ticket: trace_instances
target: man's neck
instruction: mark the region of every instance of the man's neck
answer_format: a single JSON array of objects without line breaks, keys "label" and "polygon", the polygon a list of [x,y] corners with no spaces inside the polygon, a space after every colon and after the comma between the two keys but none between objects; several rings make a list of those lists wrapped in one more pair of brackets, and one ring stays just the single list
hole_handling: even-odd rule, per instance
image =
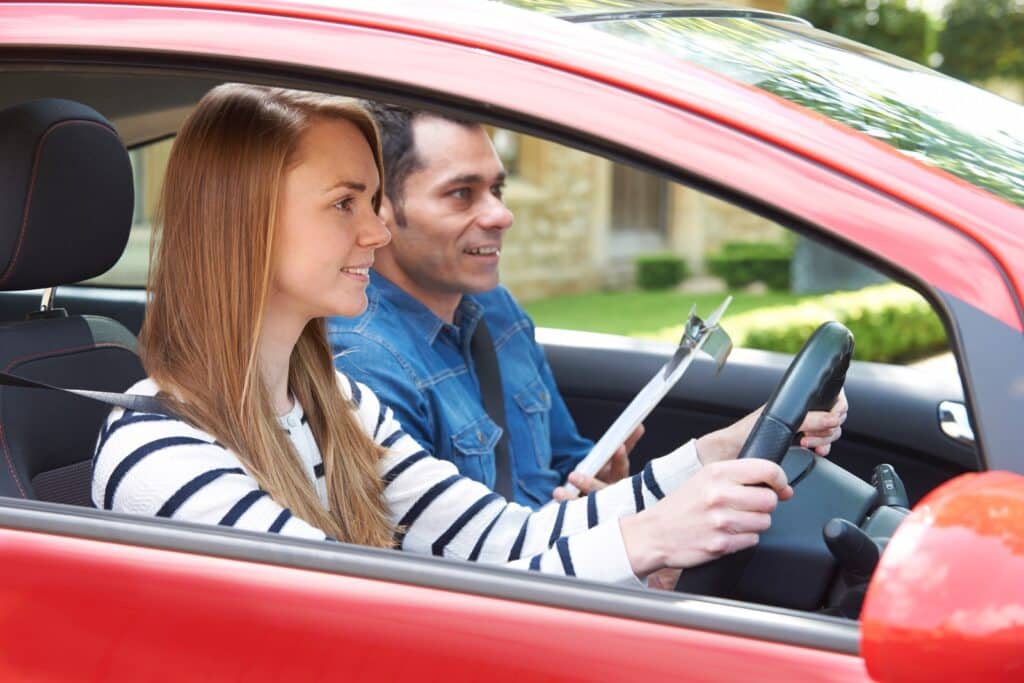
[{"label": "man's neck", "polygon": [[378,262],[375,266],[377,273],[418,301],[443,321],[450,324],[454,324],[454,315],[463,297],[462,293],[439,292],[421,287],[404,273],[401,269]]}]

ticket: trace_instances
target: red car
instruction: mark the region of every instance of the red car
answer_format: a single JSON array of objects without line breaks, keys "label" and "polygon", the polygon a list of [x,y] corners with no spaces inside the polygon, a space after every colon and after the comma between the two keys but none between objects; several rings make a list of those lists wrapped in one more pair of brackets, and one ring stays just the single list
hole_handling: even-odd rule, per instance
[{"label": "red car", "polygon": [[[814,529],[786,520],[736,585],[707,595],[617,588],[450,560],[110,513],[79,506],[104,406],[61,394],[7,385],[0,388],[1,677],[6,680],[187,679],[688,680],[1007,680],[1024,678],[1024,456],[1018,420],[1024,413],[1024,110],[979,90],[781,16],[758,11],[670,6],[618,10],[613,2],[542,2],[546,15],[484,3],[407,3],[156,0],[0,4],[0,109],[46,96],[78,100],[104,114],[130,149],[174,134],[190,107],[212,86],[227,80],[266,83],[415,103],[582,148],[709,192],[874,267],[923,294],[943,320],[963,385],[893,366],[853,361],[845,380],[851,413],[828,470],[848,493],[797,485],[792,509]],[[16,159],[25,142],[13,126],[0,132],[0,352],[5,373],[65,386],[122,391],[142,371],[130,353],[133,339],[88,336],[97,315],[116,319],[136,333],[146,304],[142,289],[62,285],[55,301],[71,313],[24,314],[38,307],[38,288],[75,282],[75,263],[100,236],[94,220],[59,191],[31,196],[45,154]],[[709,363],[697,363],[687,379],[652,415],[634,466],[697,433],[726,424],[763,401],[782,378],[791,358],[740,349],[715,380]],[[597,435],[662,362],[665,354],[608,340],[596,344],[549,332],[546,351],[571,411],[584,434]],[[878,563],[859,573],[825,546],[817,519],[836,516],[886,547]],[[909,493],[910,516],[865,481],[880,463],[892,463]],[[84,342],[25,333],[57,326],[87,335]],[[72,140],[64,145],[85,165],[95,154]],[[858,620],[843,609],[868,589]]]}]

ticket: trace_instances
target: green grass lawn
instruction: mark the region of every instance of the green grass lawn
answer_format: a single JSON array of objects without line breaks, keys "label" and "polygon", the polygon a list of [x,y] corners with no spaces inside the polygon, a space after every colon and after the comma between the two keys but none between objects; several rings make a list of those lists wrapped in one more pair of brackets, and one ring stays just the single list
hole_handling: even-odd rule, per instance
[{"label": "green grass lawn", "polygon": [[[530,302],[524,306],[538,326],[617,334],[634,337],[667,340],[673,340],[677,338],[691,306],[696,303],[698,315],[706,316],[725,299],[725,294],[706,294],[680,293],[673,290],[649,291],[605,292],[559,296]],[[770,292],[758,294],[740,292],[734,294],[725,319],[747,311],[774,306],[784,306],[815,298],[817,295],[799,295],[782,292]]]}]

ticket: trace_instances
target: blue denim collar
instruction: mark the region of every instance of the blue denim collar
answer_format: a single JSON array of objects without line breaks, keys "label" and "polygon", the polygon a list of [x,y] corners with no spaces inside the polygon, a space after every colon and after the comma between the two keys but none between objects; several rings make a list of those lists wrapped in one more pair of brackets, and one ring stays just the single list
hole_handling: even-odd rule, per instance
[{"label": "blue denim collar", "polygon": [[479,321],[483,316],[483,306],[471,295],[463,295],[454,315],[455,324],[451,325],[442,320],[421,302],[392,282],[372,269],[370,275],[371,283],[383,298],[387,299],[403,317],[406,324],[425,339],[432,346],[443,329],[450,335],[457,346],[468,343]]}]

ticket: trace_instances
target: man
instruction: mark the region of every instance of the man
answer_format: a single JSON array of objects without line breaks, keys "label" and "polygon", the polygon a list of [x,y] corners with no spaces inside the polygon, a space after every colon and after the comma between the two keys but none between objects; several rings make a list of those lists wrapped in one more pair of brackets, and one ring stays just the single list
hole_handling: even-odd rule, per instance
[{"label": "man", "polygon": [[[391,243],[378,251],[367,294],[368,308],[360,318],[331,318],[328,329],[338,369],[370,386],[408,432],[432,455],[454,462],[462,474],[479,481],[518,503],[535,508],[568,495],[560,485],[594,444],[579,434],[560,396],[529,317],[499,283],[498,268],[503,237],[514,218],[501,199],[505,172],[482,126],[396,106],[374,104],[370,106],[381,130],[386,192],[380,213],[392,235]],[[702,463],[735,458],[760,411],[756,411],[728,427],[700,438],[697,447]],[[801,445],[825,455],[838,437],[848,407],[843,393],[831,412],[808,413]],[[644,431],[639,427],[595,478],[572,474],[570,481],[585,493],[628,474],[628,453]]]},{"label": "man", "polygon": [[[514,220],[501,198],[506,174],[485,130],[479,125],[388,105],[370,105],[383,135],[386,195],[380,212],[392,234],[391,244],[376,253],[365,315],[355,319],[335,318],[328,323],[338,369],[372,387],[385,405],[391,406],[403,428],[435,456],[455,462],[460,472],[527,506],[536,508],[565,492],[557,488],[594,444],[580,435],[558,391],[542,350],[535,340],[533,322],[499,283],[498,269],[503,236]],[[640,428],[596,477],[579,480],[584,491],[618,480],[628,473],[628,451],[643,432]],[[480,378],[488,357],[496,358],[501,382]],[[475,337],[484,321],[490,340]],[[500,384],[500,400],[493,404],[494,384]]]}]

